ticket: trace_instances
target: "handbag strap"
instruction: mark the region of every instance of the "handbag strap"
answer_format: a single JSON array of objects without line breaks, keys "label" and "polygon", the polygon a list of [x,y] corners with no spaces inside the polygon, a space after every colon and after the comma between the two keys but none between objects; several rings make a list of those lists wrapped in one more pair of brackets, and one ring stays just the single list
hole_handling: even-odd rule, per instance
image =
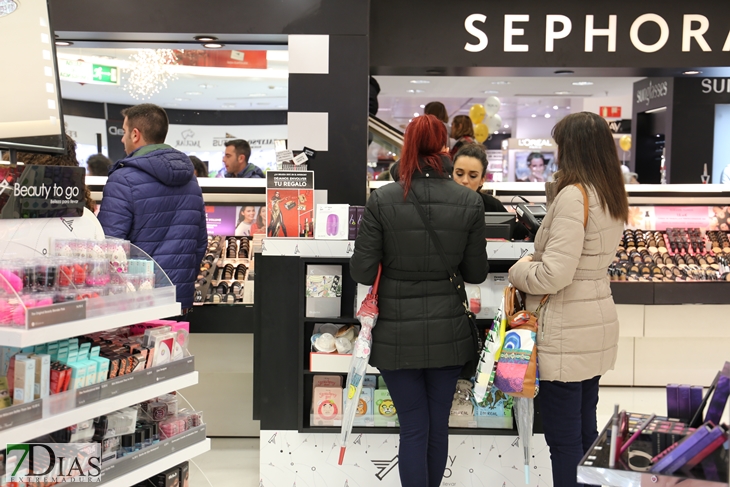
[{"label": "handbag strap", "polygon": [[460,297],[467,313],[470,311],[463,280],[460,275],[453,270],[449,263],[441,243],[433,227],[430,223],[422,206],[412,191],[409,191],[407,196],[413,203],[442,261],[449,275],[449,279]]},{"label": "handbag strap", "polygon": [[589,215],[589,198],[585,189],[581,183],[574,184],[581,192],[583,196],[584,204],[584,223],[583,221],[584,231],[587,227]]}]

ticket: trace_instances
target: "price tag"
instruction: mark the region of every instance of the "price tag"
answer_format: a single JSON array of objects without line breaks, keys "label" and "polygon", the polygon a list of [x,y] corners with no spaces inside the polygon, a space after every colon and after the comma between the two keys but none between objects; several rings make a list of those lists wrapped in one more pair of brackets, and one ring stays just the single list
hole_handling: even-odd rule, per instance
[{"label": "price tag", "polygon": [[306,153],[302,152],[293,159],[294,164],[296,165],[300,165],[304,163],[308,160]]},{"label": "price tag", "polygon": [[293,152],[290,150],[286,150],[282,151],[276,152],[276,157],[277,163],[283,163],[290,162],[294,159]]},{"label": "price tag", "polygon": [[101,398],[101,383],[93,385],[78,389],[76,395],[76,407],[79,407],[96,402],[98,402]]},{"label": "price tag", "polygon": [[0,410],[0,431],[12,428],[23,424],[42,419],[42,400],[40,399],[29,403],[16,405]]}]

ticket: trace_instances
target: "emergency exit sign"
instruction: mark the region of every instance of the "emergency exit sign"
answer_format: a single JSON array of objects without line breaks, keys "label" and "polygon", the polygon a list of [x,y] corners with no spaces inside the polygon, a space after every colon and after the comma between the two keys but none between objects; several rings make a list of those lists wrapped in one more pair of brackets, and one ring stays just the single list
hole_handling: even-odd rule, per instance
[{"label": "emergency exit sign", "polygon": [[621,118],[622,108],[619,106],[600,106],[599,109],[599,113],[601,117],[608,118]]},{"label": "emergency exit sign", "polygon": [[83,83],[111,85],[119,85],[119,68],[115,66],[110,66],[91,63],[83,60],[69,59],[58,59],[59,76],[61,80]]}]

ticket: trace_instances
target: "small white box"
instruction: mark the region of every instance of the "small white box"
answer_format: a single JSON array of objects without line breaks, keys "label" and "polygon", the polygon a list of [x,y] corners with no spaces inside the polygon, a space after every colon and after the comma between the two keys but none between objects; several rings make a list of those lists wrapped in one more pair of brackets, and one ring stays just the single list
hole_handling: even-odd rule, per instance
[{"label": "small white box", "polygon": [[35,360],[35,372],[34,395],[34,399],[44,398],[50,395],[50,373],[51,357],[47,354],[36,354],[31,357]]},{"label": "small white box", "polygon": [[348,240],[348,227],[349,205],[343,204],[329,204],[325,205],[321,204],[316,206],[315,229],[315,239],[326,240]]},{"label": "small white box", "polygon": [[13,404],[22,404],[34,401],[35,363],[35,359],[25,356],[16,356],[15,360],[14,377],[14,387]]},{"label": "small white box", "polygon": [[321,318],[325,317],[336,318],[341,317],[342,273],[342,265],[308,265],[306,273],[306,287],[305,291],[306,301],[306,317],[314,317]]}]

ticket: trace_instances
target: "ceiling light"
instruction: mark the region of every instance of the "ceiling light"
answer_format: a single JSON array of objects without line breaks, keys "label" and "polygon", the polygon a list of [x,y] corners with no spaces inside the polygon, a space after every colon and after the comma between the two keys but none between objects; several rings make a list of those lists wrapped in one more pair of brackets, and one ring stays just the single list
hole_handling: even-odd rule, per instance
[{"label": "ceiling light", "polygon": [[428,84],[431,82],[428,80],[411,80],[410,83],[413,84]]},{"label": "ceiling light", "polygon": [[565,108],[569,110],[569,109],[572,107],[568,106]]},{"label": "ceiling light", "polygon": [[235,108],[236,106],[236,104],[224,104],[223,103],[222,108]]},{"label": "ceiling light", "polygon": [[200,84],[199,87],[205,89],[209,89],[214,87],[214,85],[208,84]]},{"label": "ceiling light", "polygon": [[178,101],[190,101],[190,99],[188,98],[176,98],[173,100]]},{"label": "ceiling light", "polygon": [[248,95],[250,97],[266,97],[266,94],[262,93],[253,93]]},{"label": "ceiling light", "polygon": [[414,112],[414,115],[412,116],[417,117],[419,116],[419,113],[418,112]]},{"label": "ceiling light", "polygon": [[551,115],[548,113],[547,113],[543,116],[547,119],[551,118]]},{"label": "ceiling light", "polygon": [[73,45],[73,42],[71,41],[56,40],[55,43],[56,46],[60,47],[64,47]]},{"label": "ceiling light", "polygon": [[186,95],[189,95],[193,96],[198,95],[202,95],[202,93],[200,92],[185,92]]},{"label": "ceiling light", "polygon": [[177,63],[177,58],[172,50],[168,49],[140,49],[130,57],[131,67],[127,81],[123,88],[126,91],[134,98],[138,100],[145,100],[150,98],[155,94],[166,88],[169,81],[177,78],[176,74],[169,68]]},{"label": "ceiling light", "polygon": [[554,73],[554,74],[559,75],[564,75],[572,74],[576,73],[572,70],[556,70]]},{"label": "ceiling light", "polygon": [[494,85],[508,85],[512,82],[508,81],[494,81],[490,83]]},{"label": "ceiling light", "polygon": [[567,95],[572,93],[569,91],[556,91],[555,94],[558,95]]},{"label": "ceiling light", "polygon": [[283,90],[286,88],[283,86],[277,86],[271,85],[270,84],[269,89],[274,90]]},{"label": "ceiling light", "polygon": [[554,106],[553,107],[554,110],[558,110],[560,108],[556,105]]},{"label": "ceiling light", "polygon": [[415,89],[410,89],[405,91],[408,93],[423,93],[424,91],[425,90]]},{"label": "ceiling light", "polygon": [[203,47],[211,49],[218,49],[224,47],[224,44],[220,43],[207,43],[203,44]]},{"label": "ceiling light", "polygon": [[572,83],[573,86],[590,86],[594,84],[593,82],[587,81],[577,81]]},{"label": "ceiling light", "polygon": [[[685,75],[694,75],[701,74],[701,71],[697,70],[690,70],[682,72]],[[56,44],[58,45],[58,41]]]},{"label": "ceiling light", "polygon": [[505,128],[510,128],[509,124],[505,124],[504,127]]},{"label": "ceiling light", "polygon": [[193,37],[196,41],[203,42],[208,42],[217,41],[218,39],[217,37],[209,35],[202,35],[198,36]]},{"label": "ceiling light", "polygon": [[169,107],[176,107],[179,105],[175,103],[171,103],[166,105]]},{"label": "ceiling light", "polygon": [[425,108],[425,106],[426,105],[422,104],[421,103],[420,108]]},{"label": "ceiling light", "polygon": [[494,134],[497,135],[499,134],[499,131],[495,131]]},{"label": "ceiling light", "polygon": [[532,114],[531,116],[532,118],[536,118],[538,116],[536,114]]},{"label": "ceiling light", "polygon": [[484,94],[498,94],[499,92],[500,91],[492,90],[485,90],[481,92]]}]

